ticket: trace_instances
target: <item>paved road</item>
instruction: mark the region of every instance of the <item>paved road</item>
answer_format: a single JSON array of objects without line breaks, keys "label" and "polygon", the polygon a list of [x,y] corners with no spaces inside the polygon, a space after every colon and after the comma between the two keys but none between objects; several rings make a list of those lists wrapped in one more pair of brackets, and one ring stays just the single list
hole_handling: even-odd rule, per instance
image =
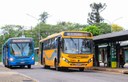
[{"label": "paved road", "polygon": [[58,72],[60,71],[56,71],[53,69],[43,69],[43,67],[38,65],[36,66],[32,66],[32,69],[28,69],[26,68],[22,69],[18,68],[10,69],[17,72],[22,73],[30,77],[34,78],[40,82],[95,82],[93,81],[100,82],[128,82],[128,75],[116,73],[100,72],[92,71],[88,71],[80,72],[76,70],[64,71]]}]

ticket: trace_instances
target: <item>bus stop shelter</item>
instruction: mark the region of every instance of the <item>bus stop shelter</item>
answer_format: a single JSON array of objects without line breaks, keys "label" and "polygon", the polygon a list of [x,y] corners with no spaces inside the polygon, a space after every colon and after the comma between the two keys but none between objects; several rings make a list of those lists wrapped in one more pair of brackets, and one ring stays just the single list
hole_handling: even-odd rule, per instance
[{"label": "bus stop shelter", "polygon": [[[127,50],[128,44],[125,44],[125,48],[123,47],[121,47],[121,43],[125,41],[125,42],[128,41],[128,30],[124,30],[126,31],[114,32],[110,33],[96,36],[94,36],[94,42],[95,46],[94,44],[95,48],[94,63],[95,66],[99,66],[99,54],[101,54],[99,50],[101,48],[98,46],[102,45],[106,45],[106,54],[105,52],[107,60],[105,63],[106,63],[108,67],[115,67],[115,68],[120,66],[124,61],[120,62],[121,58],[119,54],[121,53],[123,54],[122,56],[124,60],[125,56],[128,57],[128,54],[125,53],[124,50]],[[122,52],[121,50],[122,48]],[[128,59],[127,57],[126,59]]]}]

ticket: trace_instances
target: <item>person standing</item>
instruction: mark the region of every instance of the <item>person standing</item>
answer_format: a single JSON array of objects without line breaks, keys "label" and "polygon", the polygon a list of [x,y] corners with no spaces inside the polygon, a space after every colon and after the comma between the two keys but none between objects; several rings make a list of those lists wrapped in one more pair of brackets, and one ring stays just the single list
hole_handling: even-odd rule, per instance
[{"label": "person standing", "polygon": [[119,57],[119,66],[120,68],[124,68],[124,57],[122,51],[123,50],[120,50]]}]

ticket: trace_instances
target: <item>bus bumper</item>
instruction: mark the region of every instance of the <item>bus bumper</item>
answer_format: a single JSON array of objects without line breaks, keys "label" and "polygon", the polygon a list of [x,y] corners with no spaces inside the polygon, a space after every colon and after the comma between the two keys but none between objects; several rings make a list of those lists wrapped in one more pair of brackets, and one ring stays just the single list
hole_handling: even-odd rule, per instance
[{"label": "bus bumper", "polygon": [[35,63],[35,61],[10,61],[9,64],[10,66],[14,66],[27,65],[34,65]]},{"label": "bus bumper", "polygon": [[70,63],[63,61],[62,60],[59,64],[59,67],[63,67],[72,68],[89,68],[93,67],[93,62],[85,63],[78,63],[80,62],[76,63],[72,63],[68,62]]}]

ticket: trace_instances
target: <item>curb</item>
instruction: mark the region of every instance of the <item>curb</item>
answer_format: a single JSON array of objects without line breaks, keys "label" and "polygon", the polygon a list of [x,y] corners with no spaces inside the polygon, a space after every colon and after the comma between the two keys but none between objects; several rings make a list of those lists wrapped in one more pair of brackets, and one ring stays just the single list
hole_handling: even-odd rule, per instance
[{"label": "curb", "polygon": [[[11,72],[0,72],[0,76],[1,74],[0,78],[1,78],[3,79],[1,80],[0,81],[1,82],[17,82],[20,81],[19,82],[23,81],[27,82],[31,81],[32,82],[39,82],[39,81],[24,74],[17,72],[9,71]],[[17,77],[15,78],[20,78],[18,79],[20,80],[14,79],[15,75],[19,77]],[[14,78],[9,78],[12,77]],[[3,77],[1,77],[1,76],[2,76]]]},{"label": "curb", "polygon": [[97,67],[93,67],[92,70],[103,71],[113,72],[125,74],[128,74],[128,69],[121,69],[111,68],[107,68]]},{"label": "curb", "polygon": [[31,79],[35,82],[39,82],[39,81],[33,78],[21,73],[18,72],[16,73],[20,75]]}]

